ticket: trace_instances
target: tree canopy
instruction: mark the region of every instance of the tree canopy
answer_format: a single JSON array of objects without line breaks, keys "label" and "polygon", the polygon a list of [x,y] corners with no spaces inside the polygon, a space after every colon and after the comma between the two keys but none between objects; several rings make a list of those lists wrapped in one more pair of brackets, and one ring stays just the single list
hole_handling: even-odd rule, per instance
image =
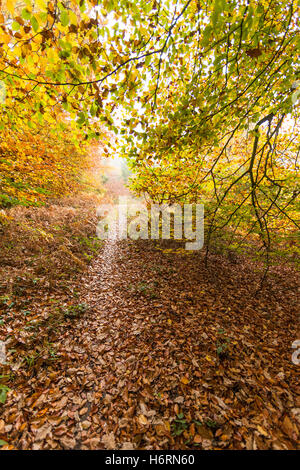
[{"label": "tree canopy", "polygon": [[201,201],[207,203],[208,241],[222,228],[230,228],[230,241],[236,233],[242,234],[241,241],[251,232],[260,237],[264,248],[268,251],[272,239],[282,227],[291,232],[299,227],[296,218],[297,179],[299,144],[298,119],[299,69],[297,65],[300,36],[297,23],[299,8],[297,1],[206,0],[170,1],[71,0],[63,2],[41,0],[20,2],[7,0],[0,17],[0,78],[6,89],[5,103],[0,107],[2,129],[9,127],[15,132],[25,125],[34,130],[43,125],[53,125],[60,114],[71,129],[76,124],[85,140],[101,137],[101,126],[105,125],[118,135],[119,152],[128,159],[135,175],[132,186],[138,193],[147,193],[152,200],[163,202]]}]

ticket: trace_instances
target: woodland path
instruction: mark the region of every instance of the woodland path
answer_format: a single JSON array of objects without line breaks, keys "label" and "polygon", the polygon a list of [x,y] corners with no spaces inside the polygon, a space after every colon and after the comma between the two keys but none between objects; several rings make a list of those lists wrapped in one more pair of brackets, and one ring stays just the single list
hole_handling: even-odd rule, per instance
[{"label": "woodland path", "polygon": [[[296,392],[297,381],[295,367],[291,362],[291,350],[287,338],[292,336],[294,310],[290,292],[288,304],[279,289],[277,300],[261,297],[254,299],[251,290],[251,276],[246,265],[232,265],[217,257],[215,261],[219,267],[204,271],[202,256],[186,256],[163,253],[147,243],[109,241],[83,281],[83,299],[90,307],[90,312],[81,319],[70,336],[70,346],[77,343],[74,352],[78,366],[80,353],[86,366],[73,371],[79,384],[87,386],[87,400],[76,412],[77,445],[86,448],[208,448],[295,448],[297,438],[298,396]],[[216,354],[219,345],[225,347],[224,353]],[[69,406],[73,407],[71,395]],[[85,392],[79,396],[84,400]]]},{"label": "woodland path", "polygon": [[[213,254],[205,270],[202,253],[186,254],[169,252],[164,245],[157,246],[148,241],[110,240],[81,279],[79,302],[88,304],[88,310],[79,318],[69,320],[56,344],[59,359],[48,373],[40,370],[10,401],[10,408],[15,409],[16,447],[24,449],[228,449],[295,449],[298,436],[299,402],[296,367],[291,361],[291,344],[294,339],[297,316],[296,294],[293,280],[287,285],[288,273],[274,272],[267,289],[254,297],[258,279],[253,266],[240,259],[233,264],[223,256]],[[27,426],[22,428],[20,415],[26,415]]]}]

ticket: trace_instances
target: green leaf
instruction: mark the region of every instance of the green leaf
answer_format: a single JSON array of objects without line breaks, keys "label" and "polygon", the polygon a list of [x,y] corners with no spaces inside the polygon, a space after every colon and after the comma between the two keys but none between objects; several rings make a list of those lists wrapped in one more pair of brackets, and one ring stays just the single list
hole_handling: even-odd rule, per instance
[{"label": "green leaf", "polygon": [[86,117],[84,113],[82,112],[80,112],[79,115],[79,119],[77,120],[77,124],[80,125],[84,124],[84,123],[86,119]]},{"label": "green leaf", "polygon": [[16,21],[15,20],[12,24],[12,30],[15,31],[19,31],[20,27],[20,24]]},{"label": "green leaf", "polygon": [[9,388],[5,386],[1,385],[0,386],[0,403],[3,404],[6,402],[7,394],[7,393],[9,390]]},{"label": "green leaf", "polygon": [[0,440],[0,446],[3,446],[9,444],[7,442],[1,439]]},{"label": "green leaf", "polygon": [[31,24],[34,31],[35,32],[37,32],[39,28],[39,25],[37,20],[33,15],[31,18]]},{"label": "green leaf", "polygon": [[66,27],[66,25],[67,27],[70,21],[69,17],[66,11],[64,9],[61,13],[61,22],[62,26]]},{"label": "green leaf", "polygon": [[25,8],[24,8],[21,13],[22,18],[26,20],[29,20],[31,16],[31,13]]}]

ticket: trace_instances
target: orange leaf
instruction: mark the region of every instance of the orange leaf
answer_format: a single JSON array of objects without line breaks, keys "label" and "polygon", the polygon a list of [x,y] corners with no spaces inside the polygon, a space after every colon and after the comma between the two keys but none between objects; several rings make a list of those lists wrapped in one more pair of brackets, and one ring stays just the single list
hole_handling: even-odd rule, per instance
[{"label": "orange leaf", "polygon": [[189,383],[189,379],[187,377],[183,377],[182,376],[181,381],[183,384],[188,384]]}]

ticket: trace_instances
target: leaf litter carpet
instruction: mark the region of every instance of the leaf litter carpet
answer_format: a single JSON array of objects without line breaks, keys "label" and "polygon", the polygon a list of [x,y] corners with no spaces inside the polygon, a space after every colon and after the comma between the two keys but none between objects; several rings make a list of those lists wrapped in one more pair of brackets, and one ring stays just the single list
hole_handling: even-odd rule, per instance
[{"label": "leaf litter carpet", "polygon": [[0,435],[8,437],[11,448],[27,449],[296,449],[299,435],[299,390],[297,386],[297,366],[291,361],[291,344],[297,337],[297,292],[294,273],[287,268],[273,270],[265,288],[254,296],[259,277],[253,266],[244,261],[231,262],[223,256],[211,255],[207,270],[200,252],[189,255],[169,253],[146,241],[137,242],[112,240],[106,243],[102,253],[81,280],[81,302],[88,304],[88,309],[81,317],[67,321],[55,345],[59,360],[28,375],[9,396],[0,416]]}]

